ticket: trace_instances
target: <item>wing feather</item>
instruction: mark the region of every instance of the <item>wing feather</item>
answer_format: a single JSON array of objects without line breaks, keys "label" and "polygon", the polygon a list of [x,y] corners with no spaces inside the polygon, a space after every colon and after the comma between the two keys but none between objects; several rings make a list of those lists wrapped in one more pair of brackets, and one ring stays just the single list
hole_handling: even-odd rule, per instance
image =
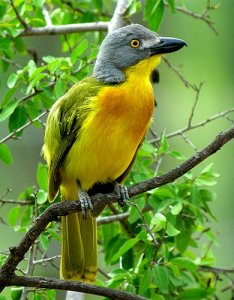
[{"label": "wing feather", "polygon": [[56,102],[51,109],[47,122],[44,145],[42,151],[43,154],[47,162],[49,170],[48,172],[49,184],[49,198],[51,201],[56,197],[61,183],[61,179],[59,170],[65,158],[72,146],[75,140],[78,138],[80,129],[84,121],[87,117],[90,111],[90,103],[93,97],[97,95],[103,84],[91,77],[86,79],[75,85],[62,97],[58,100]]}]

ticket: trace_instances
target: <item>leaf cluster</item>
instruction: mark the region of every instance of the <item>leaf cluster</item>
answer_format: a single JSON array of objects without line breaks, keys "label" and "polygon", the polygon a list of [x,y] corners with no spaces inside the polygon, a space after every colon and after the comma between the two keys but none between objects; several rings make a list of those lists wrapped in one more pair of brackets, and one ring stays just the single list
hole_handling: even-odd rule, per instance
[{"label": "leaf cluster", "polygon": [[[130,203],[128,209],[130,213],[129,218],[125,220],[124,231],[121,223],[105,224],[101,227],[100,238],[106,263],[111,265],[113,269],[108,275],[108,279],[105,283],[110,287],[124,289],[144,296],[148,299],[213,299],[215,291],[215,279],[213,273],[199,271],[200,266],[215,266],[215,259],[209,245],[215,242],[215,236],[206,224],[213,216],[209,208],[209,204],[216,196],[207,187],[216,183],[217,174],[213,172],[212,166],[207,166],[197,177],[191,173],[187,174],[177,182],[159,188],[142,196],[136,197],[136,203]],[[129,178],[129,185],[153,176],[156,155],[172,155],[164,135],[161,145],[157,150],[146,141],[139,153],[137,160]],[[177,154],[180,160],[182,155]],[[202,249],[199,254],[199,248]]]}]

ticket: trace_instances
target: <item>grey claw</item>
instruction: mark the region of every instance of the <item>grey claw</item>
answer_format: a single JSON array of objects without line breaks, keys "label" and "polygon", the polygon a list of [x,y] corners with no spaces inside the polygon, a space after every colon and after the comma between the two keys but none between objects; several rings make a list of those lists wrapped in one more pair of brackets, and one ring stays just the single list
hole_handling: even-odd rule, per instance
[{"label": "grey claw", "polygon": [[126,186],[121,184],[117,184],[115,187],[115,191],[120,199],[119,198],[118,202],[121,207],[123,207],[126,201],[130,199],[129,198],[128,191]]},{"label": "grey claw", "polygon": [[90,197],[87,192],[80,190],[78,192],[78,197],[81,204],[81,210],[83,218],[83,219],[87,219],[88,211],[89,210],[93,210],[93,205]]}]

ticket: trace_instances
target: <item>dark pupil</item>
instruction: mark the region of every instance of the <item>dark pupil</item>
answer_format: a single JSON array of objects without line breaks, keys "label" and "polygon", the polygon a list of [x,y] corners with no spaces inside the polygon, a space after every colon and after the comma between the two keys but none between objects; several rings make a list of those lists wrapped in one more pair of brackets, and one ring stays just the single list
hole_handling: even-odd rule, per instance
[{"label": "dark pupil", "polygon": [[138,41],[133,41],[133,46],[138,46]]}]

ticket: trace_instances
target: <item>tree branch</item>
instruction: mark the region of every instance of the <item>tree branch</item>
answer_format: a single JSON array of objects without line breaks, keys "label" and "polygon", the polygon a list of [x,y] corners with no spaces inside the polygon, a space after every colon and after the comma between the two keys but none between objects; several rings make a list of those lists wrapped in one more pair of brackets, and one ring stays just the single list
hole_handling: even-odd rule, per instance
[{"label": "tree branch", "polygon": [[29,126],[35,122],[39,120],[49,112],[50,111],[46,110],[35,118],[31,120],[19,128],[15,130],[8,135],[2,139],[0,140],[0,144],[1,144],[12,138],[18,133],[22,131]]},{"label": "tree branch", "polygon": [[[18,264],[23,260],[24,256],[34,242],[45,229],[49,222],[56,220],[58,216],[64,216],[81,210],[80,203],[77,201],[64,201],[60,203],[52,205],[48,208],[38,217],[36,219],[34,223],[18,245],[10,248],[10,254],[0,270],[0,292],[6,285],[6,281],[9,285],[9,278],[13,275]],[[149,180],[144,181],[133,186],[128,189],[129,195],[131,197],[156,188],[165,184],[172,182],[183,175],[210,156],[220,149],[220,148],[234,137],[234,127],[233,127],[223,132],[219,133],[217,137],[207,146],[201,150],[197,152],[185,162],[163,175],[155,177]],[[118,196],[114,193],[110,193],[108,194],[97,194],[92,197],[92,200],[94,208],[113,203],[119,200]]]},{"label": "tree branch", "polygon": [[90,22],[88,23],[71,24],[63,25],[52,25],[41,27],[31,27],[20,31],[19,36],[21,37],[32,36],[51,35],[55,35],[73,33],[83,32],[96,31],[107,31],[109,22]]},{"label": "tree branch", "polygon": [[27,23],[22,17],[18,11],[15,5],[14,4],[13,0],[10,0],[10,3],[16,15],[16,16],[21,24],[23,25],[24,29],[24,30],[28,31],[26,30],[30,30],[30,27]]},{"label": "tree branch", "polygon": [[111,32],[121,27],[125,26],[127,22],[126,21],[128,20],[124,19],[124,18],[128,10],[129,4],[127,0],[118,0],[113,16],[110,21],[108,27],[108,31]]},{"label": "tree branch", "polygon": [[9,286],[21,286],[41,288],[55,289],[62,290],[66,290],[80,292],[109,297],[112,299],[125,300],[146,300],[146,298],[137,295],[132,293],[122,291],[104,287],[102,287],[77,281],[63,280],[41,277],[33,277],[19,276],[13,275],[12,277],[8,277],[0,278],[0,285]]}]

